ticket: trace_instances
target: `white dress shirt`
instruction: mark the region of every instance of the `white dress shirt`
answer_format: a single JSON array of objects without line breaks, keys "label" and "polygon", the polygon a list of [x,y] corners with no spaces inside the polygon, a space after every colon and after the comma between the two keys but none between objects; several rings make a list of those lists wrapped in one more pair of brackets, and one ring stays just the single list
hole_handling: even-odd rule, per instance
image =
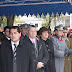
[{"label": "white dress shirt", "polygon": [[7,39],[10,40],[10,38],[6,36]]},{"label": "white dress shirt", "polygon": [[36,43],[36,39],[34,39],[29,38],[31,41],[33,43],[32,41],[34,40],[35,44]]},{"label": "white dress shirt", "polygon": [[16,48],[19,44],[19,40],[17,43],[15,43],[12,41],[11,40],[12,47],[13,53],[14,51],[14,46],[15,48],[14,44],[16,44]]},{"label": "white dress shirt", "polygon": [[37,45],[36,39],[34,39],[28,38],[32,41],[31,42],[35,44],[35,49]]}]

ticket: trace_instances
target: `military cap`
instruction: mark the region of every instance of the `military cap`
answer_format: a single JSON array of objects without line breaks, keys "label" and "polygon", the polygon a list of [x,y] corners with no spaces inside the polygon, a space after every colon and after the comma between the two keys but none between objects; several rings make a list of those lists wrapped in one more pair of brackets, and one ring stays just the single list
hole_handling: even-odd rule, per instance
[{"label": "military cap", "polygon": [[63,32],[63,25],[61,24],[57,26],[55,26],[55,30],[62,30]]},{"label": "military cap", "polygon": [[23,28],[28,29],[29,25],[30,24],[24,24],[20,26],[22,27],[20,28]]},{"label": "military cap", "polygon": [[67,27],[63,27],[63,32],[68,32],[68,31]]}]

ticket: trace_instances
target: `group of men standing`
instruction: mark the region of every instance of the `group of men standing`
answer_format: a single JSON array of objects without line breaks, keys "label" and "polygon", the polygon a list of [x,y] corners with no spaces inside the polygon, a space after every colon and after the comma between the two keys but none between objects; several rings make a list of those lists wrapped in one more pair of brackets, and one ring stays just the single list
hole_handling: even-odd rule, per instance
[{"label": "group of men standing", "polygon": [[47,52],[45,44],[41,41],[37,42],[39,41],[36,39],[37,32],[36,31],[36,27],[33,26],[29,27],[28,33],[28,37],[26,37],[22,40],[20,40],[21,34],[19,27],[15,26],[11,27],[9,32],[10,34],[10,38],[11,40],[6,41],[1,44],[0,53],[0,63],[1,67],[0,65],[1,69],[0,67],[1,72],[44,72],[44,67],[48,60],[48,52]]},{"label": "group of men standing", "polygon": [[[65,40],[66,39],[62,38],[63,32],[63,26],[61,25],[55,27],[55,36],[52,38],[50,38],[51,41],[48,40],[48,38],[44,39],[46,38],[44,37],[48,37],[48,32],[46,28],[45,29],[44,27],[45,31],[42,31],[40,35],[41,37],[40,39],[36,38],[37,34],[36,27],[34,25],[30,25],[28,29],[28,33],[25,37],[24,35],[24,38],[20,39],[21,37],[21,32],[19,27],[18,26],[14,26],[9,29],[9,38],[7,37],[5,37],[9,40],[5,40],[5,41],[1,43],[0,54],[0,71],[3,72],[46,72],[44,71],[48,72],[48,71],[44,69],[46,69],[48,65],[47,65],[48,63],[50,67],[53,67],[53,70],[50,70],[50,72],[64,72],[64,57],[65,55],[69,55],[72,54],[72,50],[67,47],[66,44]],[[54,59],[52,60],[53,62],[53,64],[50,60],[50,59]],[[50,66],[51,62],[53,66]],[[51,44],[47,44],[47,43],[51,43]],[[42,30],[41,28],[40,31]],[[52,44],[52,46],[50,45]],[[49,64],[48,62],[49,60]],[[51,47],[53,48],[50,48]]]}]

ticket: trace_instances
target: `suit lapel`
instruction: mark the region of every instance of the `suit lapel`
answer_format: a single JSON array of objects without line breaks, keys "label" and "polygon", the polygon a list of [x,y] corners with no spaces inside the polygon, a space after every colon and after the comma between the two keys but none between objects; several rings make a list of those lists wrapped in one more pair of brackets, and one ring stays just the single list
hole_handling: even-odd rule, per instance
[{"label": "suit lapel", "polygon": [[42,45],[40,42],[39,43],[37,39],[38,51],[40,51],[42,47]]},{"label": "suit lapel", "polygon": [[35,50],[34,46],[30,39],[29,38],[28,36],[26,39],[30,44],[33,49],[34,50]]},{"label": "suit lapel", "polygon": [[8,47],[10,51],[12,59],[13,59],[13,52],[12,48],[11,41],[8,41]]}]

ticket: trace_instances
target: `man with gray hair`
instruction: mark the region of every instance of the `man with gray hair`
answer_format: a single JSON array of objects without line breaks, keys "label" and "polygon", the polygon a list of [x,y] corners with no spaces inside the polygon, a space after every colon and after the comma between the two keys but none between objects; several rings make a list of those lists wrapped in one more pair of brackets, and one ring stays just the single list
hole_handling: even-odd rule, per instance
[{"label": "man with gray hair", "polygon": [[48,53],[44,42],[41,40],[38,41],[36,38],[37,34],[36,27],[33,25],[32,25],[28,28],[28,37],[26,36],[25,38],[24,36],[25,43],[26,41],[27,47],[28,45],[30,49],[31,47],[34,59],[34,61],[35,67],[34,65],[35,69],[35,72],[44,72],[44,69],[46,64],[48,60]]}]

